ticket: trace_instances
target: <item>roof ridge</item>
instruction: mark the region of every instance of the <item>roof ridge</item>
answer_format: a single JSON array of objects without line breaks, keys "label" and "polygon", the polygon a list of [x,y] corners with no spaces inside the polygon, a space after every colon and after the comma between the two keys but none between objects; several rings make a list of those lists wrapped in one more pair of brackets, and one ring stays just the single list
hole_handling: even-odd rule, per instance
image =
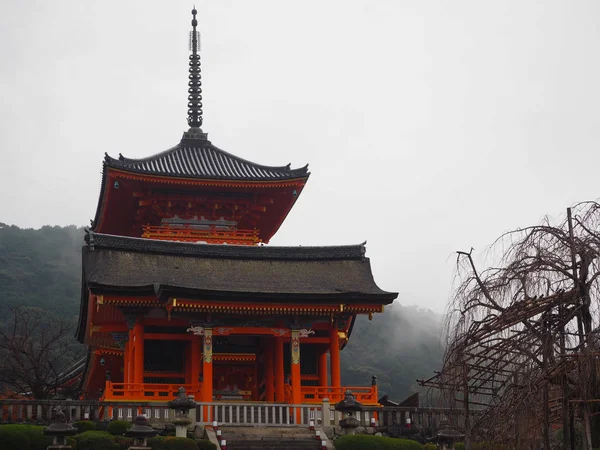
[{"label": "roof ridge", "polygon": [[349,245],[331,246],[252,246],[221,244],[211,244],[156,240],[143,238],[97,233],[87,229],[85,239],[87,246],[93,249],[97,247],[153,253],[188,255],[195,255],[207,257],[246,259],[295,260],[326,260],[361,259],[365,257],[366,250],[365,243]]},{"label": "roof ridge", "polygon": [[[230,153],[216,146],[207,140],[188,139],[184,137],[178,144],[166,150],[147,157],[138,159],[125,157],[121,153],[117,159],[105,153],[105,164],[115,167],[144,173],[161,174],[177,176],[189,176],[201,178],[262,179],[267,180],[287,179],[296,177],[309,176],[308,164],[302,167],[291,168],[291,162],[284,166],[270,166],[257,163]],[[159,163],[170,158],[177,159],[182,166],[174,170],[161,168]],[[210,170],[190,163],[189,158],[189,153],[199,160],[205,161]],[[240,171],[235,170],[236,164],[246,168]],[[235,172],[242,172],[240,175]]]}]

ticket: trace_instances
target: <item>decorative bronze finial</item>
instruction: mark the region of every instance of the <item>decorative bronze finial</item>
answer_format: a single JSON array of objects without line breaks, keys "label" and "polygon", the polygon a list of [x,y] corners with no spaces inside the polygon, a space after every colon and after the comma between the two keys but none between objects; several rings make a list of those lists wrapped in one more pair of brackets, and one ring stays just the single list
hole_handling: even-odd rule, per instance
[{"label": "decorative bronze finial", "polygon": [[190,50],[192,53],[189,57],[189,62],[188,117],[188,125],[192,128],[200,128],[202,125],[202,97],[199,48],[200,44],[200,35],[196,28],[198,24],[196,17],[197,11],[194,6],[192,12],[193,18],[191,22],[193,29],[190,33]]}]

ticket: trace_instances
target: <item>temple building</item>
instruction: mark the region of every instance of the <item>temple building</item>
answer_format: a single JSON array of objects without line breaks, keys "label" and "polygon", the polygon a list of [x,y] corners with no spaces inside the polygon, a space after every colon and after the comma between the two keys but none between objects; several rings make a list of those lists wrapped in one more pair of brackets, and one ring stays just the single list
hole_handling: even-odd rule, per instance
[{"label": "temple building", "polygon": [[[340,352],[349,340],[356,316],[379,313],[398,296],[381,290],[375,283],[364,245],[317,247],[277,247],[265,245],[282,225],[309,179],[308,167],[262,166],[224,151],[212,144],[202,129],[202,107],[199,46],[196,13],[193,9],[189,67],[188,129],[175,147],[143,159],[105,156],[100,196],[95,217],[87,234],[83,254],[82,296],[77,338],[90,349],[81,384],[83,398],[117,401],[166,401],[174,396],[181,385],[199,401],[260,401],[298,404],[340,400],[346,387],[341,385]],[[366,379],[364,387],[352,387],[357,399],[366,404],[377,403],[377,386]]]}]

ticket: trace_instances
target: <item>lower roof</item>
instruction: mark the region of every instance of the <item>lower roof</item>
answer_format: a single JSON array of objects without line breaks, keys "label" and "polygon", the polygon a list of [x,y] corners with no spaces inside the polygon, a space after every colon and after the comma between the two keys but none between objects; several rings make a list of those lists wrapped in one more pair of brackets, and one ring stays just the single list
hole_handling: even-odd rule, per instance
[{"label": "lower roof", "polygon": [[133,295],[156,295],[161,302],[171,297],[199,298],[214,300],[224,299],[254,302],[258,301],[340,303],[369,303],[382,305],[389,304],[397,297],[397,293],[383,291],[375,283],[364,245],[320,247],[290,247],[214,245],[172,242],[108,235],[89,232],[86,237],[87,244],[83,249],[82,305],[80,320],[80,331],[87,314],[87,290],[96,294]]}]

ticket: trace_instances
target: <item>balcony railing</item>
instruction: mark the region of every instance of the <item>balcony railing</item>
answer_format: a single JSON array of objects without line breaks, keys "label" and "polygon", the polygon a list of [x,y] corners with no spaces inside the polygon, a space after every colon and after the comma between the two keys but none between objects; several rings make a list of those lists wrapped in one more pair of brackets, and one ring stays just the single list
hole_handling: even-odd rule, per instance
[{"label": "balcony railing", "polygon": [[[117,383],[108,381],[106,383],[103,400],[110,401],[163,401],[176,395],[180,386],[184,386],[188,395],[195,395],[196,400],[200,400],[200,385],[178,384],[140,383]],[[355,399],[365,405],[378,405],[378,397],[377,386],[359,387],[355,386],[345,387],[311,386],[301,386],[301,400],[303,404],[321,404],[325,398],[335,404],[343,399],[346,391],[351,390]],[[291,385],[285,385],[285,403],[291,403]]]},{"label": "balcony railing", "polygon": [[260,242],[259,234],[258,230],[223,229],[212,226],[206,229],[199,229],[188,226],[155,226],[145,225],[143,229],[142,237],[151,239],[188,242],[194,242],[225,243],[239,245],[254,245]]},{"label": "balcony railing", "polygon": [[302,402],[305,403],[321,403],[325,399],[329,399],[329,402],[336,403],[344,399],[345,392],[348,390],[352,391],[352,394],[357,401],[365,405],[378,405],[378,396],[377,385],[365,387],[358,387],[354,386],[348,387],[311,386],[301,386]]},{"label": "balcony railing", "polygon": [[182,384],[137,383],[115,383],[108,380],[106,383],[103,400],[110,401],[168,401],[176,396],[180,387],[184,387],[188,395],[193,395],[198,398],[200,391],[200,385]]}]

